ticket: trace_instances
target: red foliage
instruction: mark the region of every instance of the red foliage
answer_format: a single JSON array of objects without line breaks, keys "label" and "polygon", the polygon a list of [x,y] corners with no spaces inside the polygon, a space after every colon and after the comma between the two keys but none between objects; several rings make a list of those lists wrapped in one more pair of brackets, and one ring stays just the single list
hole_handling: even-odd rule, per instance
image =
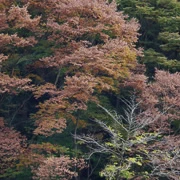
[{"label": "red foliage", "polygon": [[109,4],[102,0],[95,0],[91,1],[87,0],[71,0],[67,1],[59,0],[54,1],[50,0],[40,2],[36,1],[30,2],[30,7],[36,8],[41,6],[46,13],[48,18],[47,20],[46,29],[49,35],[47,39],[55,44],[52,49],[54,53],[51,57],[46,57],[39,59],[43,67],[48,68],[57,68],[60,72],[62,68],[66,68],[66,76],[63,81],[63,88],[57,88],[59,75],[56,76],[55,85],[48,83],[37,88],[34,92],[35,96],[39,98],[46,92],[51,96],[50,99],[39,105],[39,110],[34,117],[37,119],[36,125],[38,126],[35,132],[37,134],[50,135],[55,132],[60,132],[65,128],[66,118],[76,118],[70,114],[78,110],[87,110],[87,101],[96,101],[95,97],[98,92],[105,91],[115,91],[118,87],[118,83],[122,78],[127,77],[129,73],[129,69],[136,65],[136,57],[141,54],[141,50],[136,50],[134,43],[137,41],[139,25],[134,19],[127,21],[125,16],[120,12],[116,12],[116,5],[114,1]]},{"label": "red foliage", "polygon": [[85,163],[83,159],[77,159],[79,160],[74,159],[70,159],[69,157],[62,156],[60,157],[50,157],[45,160],[44,161],[35,171],[34,169],[35,176],[32,178],[35,179],[41,180],[58,179],[67,180],[77,176],[78,174],[73,169],[75,166],[80,170],[84,168],[85,167]]},{"label": "red foliage", "polygon": [[26,138],[24,137],[18,132],[11,128],[5,126],[4,123],[3,118],[0,118],[0,145],[1,143],[0,150],[0,173],[2,173],[2,174],[9,168],[13,167],[21,154],[23,153],[26,146]]},{"label": "red foliage", "polygon": [[7,20],[6,15],[4,11],[3,11],[1,12],[0,13],[0,31],[5,29],[9,27],[7,23]]},{"label": "red foliage", "polygon": [[[11,27],[12,29],[21,28],[26,28],[32,31],[36,31],[35,30],[38,25],[40,21],[40,17],[34,18],[32,19],[27,10],[27,6],[24,6],[21,8],[17,6],[12,5],[13,2],[7,1],[2,1],[2,5],[0,9],[0,30],[4,30],[5,30]],[[4,31],[2,32],[4,33],[0,33],[0,52],[1,50],[0,59],[0,69],[2,66],[3,62],[9,58],[8,48],[9,45],[12,45],[16,47],[20,47],[35,46],[33,45],[37,43],[37,41],[34,36],[25,37],[19,37],[18,33],[10,34],[6,33],[5,35]],[[0,80],[0,93],[10,93],[10,94],[14,93],[14,94],[21,90],[32,90],[32,86],[28,86],[31,81],[30,79],[14,77],[10,77],[10,76],[2,72],[0,72],[1,79]]]},{"label": "red foliage", "polygon": [[169,72],[158,70],[156,70],[156,72],[155,77],[153,82],[147,83],[147,78],[142,74],[132,74],[132,75],[124,84],[124,86],[128,87],[132,87],[137,94],[138,92],[138,100],[143,111],[139,116],[139,120],[141,120],[141,118],[145,116],[150,119],[152,120],[151,128],[155,130],[157,129],[164,132],[168,133],[170,129],[171,123],[172,121],[176,120],[180,120],[180,115],[179,111],[180,107],[180,74],[178,73],[170,74]]},{"label": "red foliage", "polygon": [[1,78],[0,81],[0,93],[4,93],[15,94],[19,91],[25,90],[26,91],[30,91],[34,88],[28,84],[32,81],[31,80],[26,78],[22,79],[21,79],[14,77],[12,78],[7,75],[6,75],[2,73],[0,73]]},{"label": "red foliage", "polygon": [[9,14],[7,18],[7,19],[11,24],[15,28],[25,28],[32,31],[32,32],[37,31],[38,26],[40,22],[40,18],[41,18],[40,16],[32,19],[30,14],[29,14],[27,9],[28,5],[26,5],[21,8],[17,6],[13,6],[15,5],[11,6],[11,7],[8,12]]}]

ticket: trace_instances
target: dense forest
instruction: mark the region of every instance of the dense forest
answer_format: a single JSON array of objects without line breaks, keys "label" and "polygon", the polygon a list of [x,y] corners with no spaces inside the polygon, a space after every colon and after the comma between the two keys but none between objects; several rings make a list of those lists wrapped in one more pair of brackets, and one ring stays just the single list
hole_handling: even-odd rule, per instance
[{"label": "dense forest", "polygon": [[180,180],[180,175],[180,27],[180,0],[174,0],[48,0],[0,0],[0,179],[5,180],[129,180]]}]

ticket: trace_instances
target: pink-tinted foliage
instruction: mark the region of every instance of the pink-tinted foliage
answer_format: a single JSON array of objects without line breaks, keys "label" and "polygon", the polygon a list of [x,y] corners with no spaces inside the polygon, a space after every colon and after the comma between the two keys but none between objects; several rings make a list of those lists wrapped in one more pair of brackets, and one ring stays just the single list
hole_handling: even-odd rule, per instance
[{"label": "pink-tinted foliage", "polygon": [[61,90],[57,89],[54,85],[50,84],[46,84],[39,87],[35,91],[35,97],[38,98],[45,93],[47,93],[52,97],[48,100],[47,100],[43,103],[39,104],[39,106],[40,110],[35,114],[35,118],[37,118],[36,125],[38,126],[36,130],[33,132],[36,134],[51,135],[55,132],[62,132],[63,129],[66,128],[66,121],[65,117],[68,118],[76,118],[71,115],[71,112],[79,110],[84,110],[88,109],[86,104],[89,100],[96,101],[96,99],[93,95],[93,88],[96,84],[96,83],[93,77],[85,76],[74,76],[72,77],[66,77],[66,83],[63,90]]},{"label": "pink-tinted foliage", "polygon": [[179,113],[180,105],[180,74],[178,73],[171,74],[168,72],[157,70],[156,73],[155,78],[155,82],[153,82],[147,85],[146,89],[142,92],[142,104],[144,108],[151,108],[152,115],[155,117],[159,112],[160,116],[153,124],[154,128],[156,127],[166,131],[167,129],[165,128],[170,128],[170,125],[172,121],[176,120],[180,121],[180,111]]},{"label": "pink-tinted foliage", "polygon": [[8,28],[7,20],[6,15],[4,11],[1,11],[0,14],[0,31],[5,29]]},{"label": "pink-tinted foliage", "polygon": [[64,155],[64,154],[68,149],[56,144],[46,143],[43,143],[39,144],[30,144],[26,149],[22,155],[21,155],[19,163],[17,164],[17,168],[26,167],[30,168],[33,174],[33,179],[45,180],[54,179],[71,179],[74,177],[78,176],[78,172],[83,169],[87,167],[86,163],[85,163],[84,159],[80,158],[78,159],[69,157]]},{"label": "pink-tinted foliage", "polygon": [[[118,88],[118,82],[129,75],[129,69],[134,67],[136,64],[136,57],[140,55],[142,51],[136,49],[134,43],[137,42],[139,25],[135,19],[128,21],[126,20],[127,16],[125,16],[120,12],[116,12],[116,5],[114,1],[108,4],[103,0],[70,0],[66,1],[62,0],[55,0],[57,1],[48,0],[40,3],[36,2],[30,4],[37,8],[38,5],[45,8],[48,15],[46,26],[49,36],[46,38],[52,43],[54,43],[53,51],[53,55],[41,58],[39,61],[42,67],[49,68],[56,68],[59,72],[57,75],[54,85],[49,83],[42,85],[34,91],[35,97],[38,98],[45,94],[44,92],[48,93],[51,97],[43,103],[39,104],[39,110],[33,117],[38,120],[36,122],[37,128],[34,133],[38,134],[51,135],[53,129],[58,130],[53,132],[61,132],[65,127],[66,118],[76,119],[71,115],[73,111],[82,110],[86,110],[88,101],[96,101],[95,95],[103,91],[116,91]],[[58,83],[59,75],[64,68],[66,69],[65,76],[60,89]]]},{"label": "pink-tinted foliage", "polygon": [[71,179],[74,177],[78,176],[78,173],[74,171],[74,167],[75,167],[80,170],[84,168],[85,167],[85,163],[83,159],[77,159],[79,160],[73,159],[69,159],[71,158],[64,156],[60,156],[62,157],[50,157],[44,160],[44,161],[38,168],[34,170],[35,176],[34,175],[33,179],[43,180],[47,180],[51,179],[52,180],[59,179],[66,180]]},{"label": "pink-tinted foliage", "polygon": [[1,143],[0,150],[0,173],[4,174],[3,173],[9,168],[14,167],[14,166],[16,162],[19,158],[19,156],[23,153],[26,146],[26,138],[21,135],[20,133],[16,131],[12,128],[6,127],[4,124],[3,118],[0,118],[0,145]]},{"label": "pink-tinted foliage", "polygon": [[27,6],[24,6],[21,8],[17,6],[11,6],[12,2],[8,1],[2,1],[2,6],[0,9],[0,30],[2,30],[2,34],[0,31],[0,52],[1,50],[0,57],[0,77],[1,75],[0,82],[0,93],[4,93],[15,94],[23,90],[27,91],[28,90],[32,90],[32,86],[29,85],[31,81],[30,79],[24,78],[13,77],[13,72],[11,76],[10,76],[3,72],[3,67],[5,59],[6,60],[8,60],[9,56],[13,56],[13,55],[9,53],[9,48],[10,46],[19,47],[24,48],[22,47],[33,46],[37,43],[37,41],[34,36],[24,37],[20,37],[16,32],[16,30],[14,34],[9,34],[4,32],[5,29],[10,28],[14,30],[17,28],[26,28],[32,31],[35,31],[35,27],[38,27],[38,25],[40,21],[40,17],[34,18],[32,19],[27,10]]},{"label": "pink-tinted foliage", "polygon": [[29,85],[31,81],[31,80],[26,78],[22,79],[16,78],[17,77],[12,77],[12,78],[7,75],[6,75],[2,73],[0,73],[1,78],[0,79],[0,93],[3,93],[16,94],[21,91],[23,90],[24,91],[30,91],[34,88],[33,87]]},{"label": "pink-tinted foliage", "polygon": [[10,9],[8,13],[9,13],[8,17],[7,18],[8,21],[12,24],[14,28],[25,28],[32,31],[37,31],[37,30],[39,26],[38,26],[40,22],[40,18],[41,18],[40,16],[35,18],[31,18],[31,16],[28,11],[27,9],[28,5],[26,5],[21,8],[17,6],[15,6],[13,5]]},{"label": "pink-tinted foliage", "polygon": [[149,154],[149,158],[151,161],[151,168],[154,169],[151,174],[153,176],[162,176],[167,177],[170,179],[176,180],[179,178],[180,168],[180,135],[175,135],[177,136],[171,135],[167,136],[164,136],[162,140],[160,141],[155,142],[155,143],[148,147]]},{"label": "pink-tinted foliage", "polygon": [[180,74],[176,73],[172,74],[166,71],[156,70],[155,76],[153,81],[149,82],[143,73],[143,71],[135,69],[127,80],[123,85],[127,88],[131,90],[135,94],[137,98],[136,100],[139,104],[139,110],[137,110],[136,121],[141,123],[145,123],[146,128],[141,131],[142,133],[148,131],[158,133],[160,134],[160,138],[156,141],[151,144],[135,147],[135,151],[144,148],[146,148],[148,152],[147,156],[150,161],[149,165],[152,170],[150,177],[155,178],[159,176],[163,177],[167,177],[169,179],[179,179],[179,175],[180,169],[179,170],[180,162],[180,138],[178,134],[174,132],[171,126],[173,121],[180,122],[180,115],[179,111],[180,107]]},{"label": "pink-tinted foliage", "polygon": [[168,72],[160,70],[156,70],[156,72],[155,77],[153,82],[147,83],[147,78],[142,74],[132,74],[132,76],[123,84],[127,87],[131,87],[134,88],[135,93],[138,93],[138,99],[137,99],[140,103],[140,104],[142,111],[139,116],[138,120],[141,121],[141,118],[145,116],[151,119],[152,121],[151,128],[155,130],[157,129],[165,132],[168,133],[170,129],[171,123],[172,121],[176,120],[180,120],[179,108],[180,110],[180,74],[176,73],[172,74]]}]

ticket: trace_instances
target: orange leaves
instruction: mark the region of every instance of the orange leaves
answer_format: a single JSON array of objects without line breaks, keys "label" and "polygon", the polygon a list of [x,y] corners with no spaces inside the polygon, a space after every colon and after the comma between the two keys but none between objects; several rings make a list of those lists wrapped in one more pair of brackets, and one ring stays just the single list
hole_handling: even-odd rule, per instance
[{"label": "orange leaves", "polygon": [[48,143],[35,144],[31,144],[29,147],[29,149],[33,152],[40,154],[49,154],[47,155],[51,154],[55,154],[64,153],[64,151],[66,151],[66,149],[58,145],[50,144],[52,143],[46,142]]},{"label": "orange leaves", "polygon": [[42,121],[38,121],[37,119],[36,124],[38,127],[34,130],[34,134],[38,135],[41,134],[39,135],[49,136],[55,133],[61,133],[66,127],[66,119],[64,118],[53,118],[52,114],[51,113],[49,117],[44,114]]},{"label": "orange leaves", "polygon": [[55,86],[56,85],[54,85],[50,83],[46,83],[45,85],[42,85],[35,88],[34,92],[34,96],[36,99],[39,98],[46,93],[50,94],[51,95],[56,95],[57,94],[57,90]]},{"label": "orange leaves", "polygon": [[91,95],[93,94],[94,89],[92,89],[96,86],[97,82],[96,84],[96,79],[94,77],[81,74],[78,76],[66,77],[65,86],[63,92],[66,92],[70,98],[71,95],[76,98],[77,97],[78,97],[78,94],[84,94],[90,98],[85,98],[79,99],[77,98],[77,100],[87,102],[88,99],[90,99]]},{"label": "orange leaves", "polygon": [[66,127],[66,119],[62,116],[65,106],[61,103],[65,103],[63,101],[58,103],[53,102],[54,99],[51,99],[46,101],[42,104],[43,103],[39,104],[39,110],[33,117],[37,119],[35,124],[37,127],[34,132],[36,134],[41,134],[47,136],[54,134],[55,132],[57,133],[61,133]]}]

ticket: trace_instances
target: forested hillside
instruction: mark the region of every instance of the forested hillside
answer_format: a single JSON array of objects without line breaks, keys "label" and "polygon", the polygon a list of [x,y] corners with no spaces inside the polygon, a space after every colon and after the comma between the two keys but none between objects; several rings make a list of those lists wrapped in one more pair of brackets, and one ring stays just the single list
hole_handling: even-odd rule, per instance
[{"label": "forested hillside", "polygon": [[180,174],[180,44],[180,2],[176,0],[120,0],[114,1],[96,0],[0,0],[0,180],[60,180],[124,180],[128,179],[135,180],[179,180]]}]

